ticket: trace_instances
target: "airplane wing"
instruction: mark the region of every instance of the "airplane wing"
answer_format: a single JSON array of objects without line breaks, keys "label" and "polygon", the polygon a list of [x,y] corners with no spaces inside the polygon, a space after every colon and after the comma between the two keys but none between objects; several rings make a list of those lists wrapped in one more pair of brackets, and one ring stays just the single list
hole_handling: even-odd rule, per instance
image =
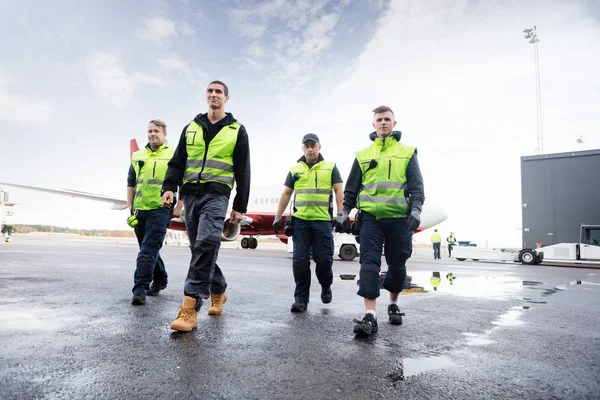
[{"label": "airplane wing", "polygon": [[111,204],[111,209],[118,210],[122,210],[127,209],[127,201],[122,199],[96,194],[74,190],[68,189],[51,189],[39,187],[24,185],[2,182],[0,182],[1,185],[37,191],[61,195],[76,198],[81,198],[99,201]]}]

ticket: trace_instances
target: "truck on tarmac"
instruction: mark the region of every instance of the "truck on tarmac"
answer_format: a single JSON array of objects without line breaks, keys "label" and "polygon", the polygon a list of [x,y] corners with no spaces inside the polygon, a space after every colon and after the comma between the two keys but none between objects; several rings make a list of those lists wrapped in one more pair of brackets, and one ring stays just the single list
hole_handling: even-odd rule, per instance
[{"label": "truck on tarmac", "polygon": [[[343,233],[339,233],[333,232],[334,244],[334,255],[338,255],[341,260],[346,261],[350,261],[354,260],[359,253],[359,246],[356,240],[354,235],[350,234]],[[288,238],[288,252],[293,252],[293,236]]]},{"label": "truck on tarmac", "polygon": [[464,261],[468,259],[475,261],[485,260],[488,261],[508,261],[516,262],[527,265],[548,264],[556,264],[565,265],[576,264],[581,267],[587,266],[600,268],[600,225],[581,225],[579,243],[562,243],[533,249],[529,248],[518,249],[498,248],[485,248],[466,246],[455,246],[451,255],[459,261]]}]

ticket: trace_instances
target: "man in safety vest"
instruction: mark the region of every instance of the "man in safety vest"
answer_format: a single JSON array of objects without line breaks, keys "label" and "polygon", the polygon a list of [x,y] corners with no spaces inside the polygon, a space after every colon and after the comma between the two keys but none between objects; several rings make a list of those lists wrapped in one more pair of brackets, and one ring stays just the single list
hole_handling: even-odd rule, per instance
[{"label": "man in safety vest", "polygon": [[222,81],[213,81],[208,86],[206,91],[208,110],[207,114],[199,114],[184,128],[174,156],[169,165],[163,188],[163,203],[166,205],[173,201],[175,189],[180,185],[180,195],[184,205],[184,217],[192,254],[187,277],[184,286],[184,298],[177,318],[171,325],[171,329],[179,331],[190,331],[197,326],[197,313],[203,303],[203,299],[211,298],[211,305],[208,311],[209,315],[220,315],[227,298],[226,291],[227,283],[221,269],[216,263],[226,216],[230,194],[235,183],[236,193],[228,223],[238,225],[246,212],[250,187],[250,160],[248,136],[244,127],[231,114],[224,111],[225,103],[229,100],[228,87]]},{"label": "man in safety vest", "polygon": [[276,235],[281,228],[281,216],[289,204],[291,197],[295,192],[292,223],[293,229],[293,272],[296,285],[291,311],[299,313],[305,312],[308,304],[311,281],[310,260],[310,251],[312,247],[316,275],[321,286],[321,301],[326,304],[332,301],[332,292],[333,273],[332,269],[334,245],[332,231],[332,188],[335,193],[337,210],[341,210],[343,203],[343,185],[341,176],[334,162],[327,162],[320,153],[321,145],[317,135],[310,133],[304,136],[302,142],[302,148],[304,156],[298,159],[298,163],[292,166],[286,177],[285,186],[280,199],[273,225]]},{"label": "man in safety vest", "polygon": [[430,239],[432,243],[434,254],[434,259],[441,259],[441,246],[442,238],[440,234],[438,233],[437,229],[435,229],[433,234],[432,234]]},{"label": "man in safety vest", "polygon": [[447,236],[448,249],[449,257],[451,257],[451,253],[453,248],[456,243],[456,239],[452,232],[451,231],[448,237]]},{"label": "man in safety vest", "polygon": [[377,332],[376,301],[380,294],[379,275],[381,267],[381,257],[383,244],[385,239],[385,254],[388,270],[382,287],[389,291],[390,297],[387,313],[391,324],[399,326],[402,322],[402,314],[397,304],[398,295],[403,289],[406,277],[406,260],[412,255],[412,233],[420,226],[420,215],[424,198],[424,188],[415,147],[405,145],[400,142],[401,132],[392,130],[396,124],[393,111],[388,106],[381,106],[373,110],[374,115],[373,126],[377,130],[369,135],[374,144],[364,149],[358,151],[345,187],[343,214],[339,217],[337,230],[350,231],[350,220],[348,215],[355,206],[359,209],[360,215],[355,222],[359,224],[360,242],[360,278],[358,295],[364,298],[366,312],[362,320],[355,320],[354,333],[361,336],[367,336]]},{"label": "man in safety vest", "polygon": [[153,120],[148,123],[147,133],[148,143],[143,149],[136,152],[132,155],[127,181],[127,202],[131,215],[127,221],[130,226],[134,228],[140,249],[137,258],[134,279],[132,305],[144,305],[146,301],[146,295],[155,296],[168,285],[168,276],[164,263],[159,253],[171,218],[171,209],[162,207],[161,190],[168,163],[173,156],[174,150],[165,140],[166,134],[166,124],[160,120]]},{"label": "man in safety vest", "polygon": [[8,243],[10,242],[15,223],[15,218],[12,211],[8,211],[1,221],[2,228],[1,231],[4,236],[5,234],[5,242]]}]

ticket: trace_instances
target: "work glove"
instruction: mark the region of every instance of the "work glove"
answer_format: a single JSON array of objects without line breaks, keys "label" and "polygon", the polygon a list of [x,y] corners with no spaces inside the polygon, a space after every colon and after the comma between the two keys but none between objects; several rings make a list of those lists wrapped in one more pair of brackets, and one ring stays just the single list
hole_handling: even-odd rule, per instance
[{"label": "work glove", "polygon": [[281,228],[281,216],[275,216],[274,219],[273,225],[273,229],[275,234],[278,234],[278,232]]},{"label": "work glove", "polygon": [[407,228],[410,232],[414,232],[420,225],[420,216],[421,212],[422,211],[417,208],[413,208],[410,215],[406,218],[407,224]]},{"label": "work glove", "polygon": [[351,226],[349,217],[349,213],[346,211],[341,211],[343,212],[338,212],[336,218],[336,232],[341,233],[349,233],[351,229]]}]

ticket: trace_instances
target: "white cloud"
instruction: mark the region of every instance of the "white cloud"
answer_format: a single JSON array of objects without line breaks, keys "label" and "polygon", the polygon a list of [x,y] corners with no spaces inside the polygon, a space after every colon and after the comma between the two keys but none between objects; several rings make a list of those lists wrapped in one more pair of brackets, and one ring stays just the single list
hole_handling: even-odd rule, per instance
[{"label": "white cloud", "polygon": [[168,19],[160,17],[154,17],[144,20],[143,26],[137,33],[140,38],[160,45],[165,39],[177,35],[174,22]]},{"label": "white cloud", "polygon": [[181,74],[188,79],[190,83],[196,83],[198,79],[205,79],[209,76],[205,71],[195,68],[197,69],[192,68],[186,60],[182,59],[177,53],[172,53],[167,56],[161,56],[158,61],[159,65],[164,68],[172,71]]},{"label": "white cloud", "polygon": [[131,98],[136,90],[146,86],[165,86],[164,81],[151,75],[142,73],[136,71],[130,72],[125,71],[120,61],[116,56],[95,50],[85,61],[85,68],[93,87],[99,92],[101,96],[110,100],[118,109],[125,109]]},{"label": "white cloud", "polygon": [[346,1],[306,1],[288,2],[280,0],[271,0],[256,4],[235,8],[229,13],[232,24],[239,32],[241,36],[255,39],[259,39],[272,27],[277,30],[271,35],[270,47],[262,46],[259,40],[255,41],[242,52],[248,57],[242,67],[251,66],[256,69],[258,65],[262,65],[261,59],[267,53],[272,61],[266,68],[270,73],[270,84],[276,88],[294,91],[302,90],[315,76],[315,67],[320,61],[322,56],[333,44],[334,32],[344,7],[350,2]]},{"label": "white cloud", "polygon": [[243,51],[244,54],[250,57],[258,58],[262,58],[263,57],[265,52],[263,47],[261,46],[259,42],[254,42]]},{"label": "white cloud", "polygon": [[195,34],[195,30],[193,29],[191,25],[186,22],[184,22],[179,24],[176,29],[179,33],[185,36],[191,36]]},{"label": "white cloud", "polygon": [[9,72],[0,68],[0,121],[21,123],[28,124],[45,124],[54,112],[54,108],[51,104],[46,104],[34,101],[27,97],[15,93],[15,89],[18,85]]},{"label": "white cloud", "polygon": [[163,67],[190,74],[191,74],[191,69],[187,61],[183,59],[177,54],[172,54],[168,56],[161,56],[157,62]]}]

